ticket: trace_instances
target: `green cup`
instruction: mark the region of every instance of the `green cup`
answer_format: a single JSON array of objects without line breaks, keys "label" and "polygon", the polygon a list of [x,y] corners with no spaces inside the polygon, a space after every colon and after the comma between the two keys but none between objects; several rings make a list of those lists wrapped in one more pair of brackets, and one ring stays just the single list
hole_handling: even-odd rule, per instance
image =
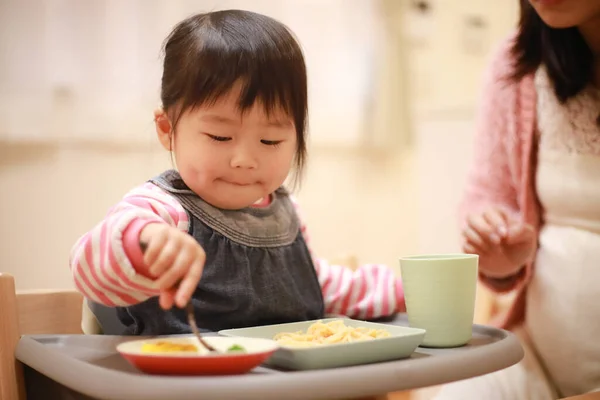
[{"label": "green cup", "polygon": [[400,259],[400,266],[405,296],[408,319],[411,327],[420,328],[427,330],[421,346],[443,348],[463,346],[471,339],[474,314],[478,265],[479,256],[470,254],[440,254],[404,257]]}]

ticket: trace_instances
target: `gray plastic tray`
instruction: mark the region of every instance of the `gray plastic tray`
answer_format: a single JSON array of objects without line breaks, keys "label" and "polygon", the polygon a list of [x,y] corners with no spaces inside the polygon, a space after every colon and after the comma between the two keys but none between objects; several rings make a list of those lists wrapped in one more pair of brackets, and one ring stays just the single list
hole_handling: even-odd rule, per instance
[{"label": "gray plastic tray", "polygon": [[[291,372],[261,367],[246,375],[219,377],[166,377],[145,375],[131,367],[115,350],[116,345],[133,337],[94,335],[47,335],[25,336],[19,341],[16,357],[26,365],[28,399],[37,399],[169,400],[206,399],[233,400],[280,400],[283,396],[286,400],[305,399],[349,399],[423,387],[474,377],[509,367],[522,359],[523,350],[517,338],[511,332],[474,324],[472,341],[464,347],[449,349],[418,348],[409,359],[334,369]],[[385,323],[397,325],[408,325],[405,314]]]}]

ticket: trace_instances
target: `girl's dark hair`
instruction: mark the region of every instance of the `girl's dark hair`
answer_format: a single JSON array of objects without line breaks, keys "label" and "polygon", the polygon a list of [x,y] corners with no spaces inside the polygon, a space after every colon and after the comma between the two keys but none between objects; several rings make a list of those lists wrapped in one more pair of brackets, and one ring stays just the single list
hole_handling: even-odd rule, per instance
[{"label": "girl's dark hair", "polygon": [[521,11],[518,35],[512,48],[512,53],[515,59],[514,71],[510,78],[514,80],[520,80],[525,76],[535,72],[540,65],[545,66],[557,97],[563,103],[577,94],[591,82],[593,77],[593,53],[576,27],[561,29],[552,28],[544,23],[528,0],[520,0]]},{"label": "girl's dark hair", "polygon": [[297,172],[301,171],[306,159],[307,82],[305,61],[300,47],[290,30],[283,24],[269,17],[248,11],[226,10],[191,16],[177,24],[165,41],[163,72],[161,86],[161,99],[163,108],[171,118],[174,130],[181,116],[185,111],[215,102],[228,93],[237,82],[241,82],[242,88],[238,104],[241,112],[247,111],[258,99],[268,115],[280,107],[294,120],[297,138],[296,161]]}]

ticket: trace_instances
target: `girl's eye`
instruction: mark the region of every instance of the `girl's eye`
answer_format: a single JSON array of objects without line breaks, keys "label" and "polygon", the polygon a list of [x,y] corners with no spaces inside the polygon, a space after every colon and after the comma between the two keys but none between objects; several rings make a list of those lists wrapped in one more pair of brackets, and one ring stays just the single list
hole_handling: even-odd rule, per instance
[{"label": "girl's eye", "polygon": [[271,146],[275,146],[279,145],[282,141],[280,140],[276,141],[268,140],[261,140],[261,143]]},{"label": "girl's eye", "polygon": [[219,142],[223,142],[231,140],[231,137],[216,136],[214,135],[207,134],[211,139]]}]

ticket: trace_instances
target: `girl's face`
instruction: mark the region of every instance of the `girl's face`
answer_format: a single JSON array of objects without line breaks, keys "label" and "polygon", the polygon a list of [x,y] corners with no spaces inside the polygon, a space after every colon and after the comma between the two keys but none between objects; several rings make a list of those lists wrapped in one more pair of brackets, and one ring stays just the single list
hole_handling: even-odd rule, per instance
[{"label": "girl's face", "polygon": [[225,209],[240,209],[248,206],[269,195],[282,185],[289,174],[296,151],[296,132],[292,119],[284,111],[275,111],[267,116],[263,106],[257,101],[252,107],[242,114],[239,110],[237,104],[242,88],[238,85],[213,105],[204,106],[184,112],[178,122],[174,136],[171,135],[171,123],[162,109],[155,112],[156,127],[159,139],[164,148],[174,152],[177,168],[185,184],[203,199],[214,206]]},{"label": "girl's face", "polygon": [[551,27],[556,28],[560,28],[577,27],[591,23],[594,21],[600,25],[600,0],[529,0],[530,3],[544,22]]}]

